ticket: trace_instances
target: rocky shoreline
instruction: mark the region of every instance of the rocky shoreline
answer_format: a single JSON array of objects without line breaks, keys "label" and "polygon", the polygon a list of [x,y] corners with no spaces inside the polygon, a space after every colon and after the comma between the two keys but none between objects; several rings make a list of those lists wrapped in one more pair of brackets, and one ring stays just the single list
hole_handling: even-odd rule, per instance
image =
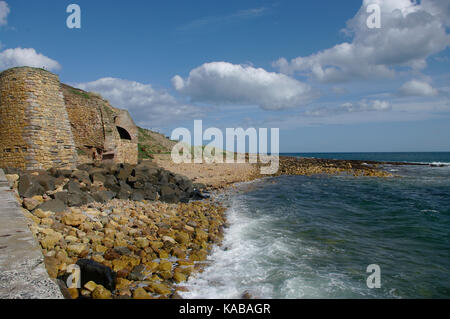
[{"label": "rocky shoreline", "polygon": [[[23,207],[23,213],[30,221],[29,226],[42,248],[45,265],[50,276],[56,280],[66,298],[89,298],[98,299],[121,298],[149,299],[156,298],[178,298],[177,292],[193,272],[201,270],[212,246],[221,242],[225,224],[224,207],[199,190],[204,185],[196,184],[182,175],[174,174],[147,161],[137,165],[117,164],[81,165],[75,170],[22,171],[14,169],[7,169],[7,178],[17,193],[17,198]],[[81,269],[81,282],[78,290],[67,285],[68,269],[76,264]]]},{"label": "rocky shoreline", "polygon": [[[166,298],[180,298],[178,292],[185,290],[183,283],[194,273],[207,265],[207,257],[214,245],[220,245],[226,225],[225,207],[222,203],[200,192],[207,186],[193,183],[188,177],[170,172],[147,160],[135,166],[124,164],[81,165],[75,170],[22,171],[8,168],[6,177],[17,192],[17,199],[22,204],[24,215],[29,218],[31,230],[41,245],[48,274],[56,280],[66,298],[91,298],[95,299],[126,298],[143,299]],[[393,176],[379,167],[382,163],[375,162],[326,160],[286,157],[280,157],[280,170],[276,175],[350,174],[354,176],[388,177]],[[71,288],[67,286],[68,270],[73,265],[77,265],[82,272],[80,288]],[[253,171],[234,182],[245,182],[267,176],[255,175],[255,164]],[[208,188],[224,189],[234,183],[210,184]]]}]

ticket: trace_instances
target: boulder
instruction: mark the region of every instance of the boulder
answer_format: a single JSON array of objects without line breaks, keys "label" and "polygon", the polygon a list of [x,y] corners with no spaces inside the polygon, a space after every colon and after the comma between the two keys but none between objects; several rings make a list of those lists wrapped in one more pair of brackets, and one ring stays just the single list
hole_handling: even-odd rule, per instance
[{"label": "boulder", "polygon": [[53,191],[55,188],[55,178],[51,176],[46,173],[38,175],[34,179],[36,184],[37,182],[45,191],[45,192],[49,191]]},{"label": "boulder", "polygon": [[139,287],[133,291],[133,299],[152,299],[150,295],[143,289],[145,288]]},{"label": "boulder", "polygon": [[160,191],[160,200],[169,203],[175,203],[179,202],[180,197],[178,192],[172,187],[168,185],[162,185]]},{"label": "boulder", "polygon": [[73,171],[73,172],[71,175],[72,178],[76,179],[80,182],[87,184],[90,184],[90,179],[89,174],[87,171],[78,169],[78,170]]},{"label": "boulder", "polygon": [[97,285],[97,286],[93,292],[92,293],[92,298],[95,299],[111,299],[111,297],[112,295],[110,291],[101,285]]},{"label": "boulder", "polygon": [[136,201],[142,201],[146,199],[145,193],[141,191],[136,191],[134,192],[133,192],[131,196],[131,200]]},{"label": "boulder", "polygon": [[20,196],[24,198],[30,198],[37,195],[43,195],[45,192],[45,190],[40,184],[35,181],[34,177],[28,174],[22,174],[20,177],[18,184],[18,191]]},{"label": "boulder", "polygon": [[77,182],[73,180],[70,180],[64,187],[64,189],[68,191],[69,193],[73,194],[77,194],[82,192],[80,183]]},{"label": "boulder", "polygon": [[92,194],[92,198],[96,201],[100,203],[105,203],[109,201],[115,197],[115,193],[110,191],[98,191]]},{"label": "boulder", "polygon": [[81,275],[81,285],[83,286],[90,281],[94,281],[96,284],[101,285],[112,292],[115,289],[116,273],[108,267],[94,261],[87,259],[79,259],[76,264],[80,267]]},{"label": "boulder", "polygon": [[81,213],[71,212],[72,213],[67,213],[63,215],[62,221],[65,225],[79,227],[86,219],[88,217]]},{"label": "boulder", "polygon": [[64,212],[67,208],[66,204],[60,200],[58,199],[53,199],[46,202],[45,202],[39,206],[38,205],[38,209],[40,209],[43,211],[49,211],[53,212],[58,213]]},{"label": "boulder", "polygon": [[42,204],[42,202],[35,198],[24,198],[23,201],[23,205],[27,210],[31,211],[35,209],[37,207]]},{"label": "boulder", "polygon": [[69,197],[69,194],[66,192],[58,192],[54,194],[51,196],[55,199],[59,200],[67,205]]},{"label": "boulder", "polygon": [[142,265],[135,266],[128,276],[129,280],[138,281],[144,281],[146,278],[146,274],[144,273],[146,269],[144,265],[140,264]]}]

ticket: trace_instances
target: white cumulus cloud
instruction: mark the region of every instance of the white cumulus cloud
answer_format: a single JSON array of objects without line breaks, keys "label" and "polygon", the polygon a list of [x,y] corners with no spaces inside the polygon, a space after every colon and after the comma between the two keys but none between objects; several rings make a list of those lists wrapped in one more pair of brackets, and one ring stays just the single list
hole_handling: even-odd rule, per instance
[{"label": "white cumulus cloud", "polygon": [[133,117],[139,125],[151,128],[160,128],[165,125],[169,125],[173,124],[177,121],[195,117],[199,115],[201,111],[197,107],[179,102],[177,99],[164,90],[158,90],[152,87],[152,85],[116,78],[106,77],[91,82],[74,84],[75,86],[83,90],[99,93],[113,105],[113,106],[129,110]]},{"label": "white cumulus cloud", "polygon": [[400,88],[399,92],[401,95],[408,96],[434,96],[438,94],[438,90],[435,89],[427,82],[414,79],[408,82],[407,82]]},{"label": "white cumulus cloud", "polygon": [[60,64],[56,61],[41,54],[36,52],[34,48],[15,48],[13,49],[7,49],[1,52],[0,53],[0,70],[2,70],[14,67],[25,66],[35,67],[40,68],[44,68],[50,71],[58,70],[61,68]]},{"label": "white cumulus cloud", "polygon": [[8,25],[7,24],[7,18],[10,12],[10,9],[6,1],[0,1],[0,26]]},{"label": "white cumulus cloud", "polygon": [[[445,31],[449,24],[449,5],[447,0],[423,0],[420,4],[409,0],[364,0],[362,5],[355,17],[348,21],[345,32],[353,37],[352,42],[345,42],[328,49],[307,56],[294,58],[290,62],[285,58],[280,59],[272,64],[282,72],[288,74],[298,73],[311,76],[320,82],[341,82],[359,78],[390,77],[395,76],[395,67],[402,66],[418,70],[425,67],[427,58],[432,55],[442,51],[450,44],[450,35]],[[381,29],[372,29],[367,26],[367,20],[370,14],[366,12],[367,5],[375,3],[379,5],[381,10]]]},{"label": "white cumulus cloud", "polygon": [[225,62],[213,62],[211,63],[206,63],[192,70],[186,80],[178,75],[172,78],[172,83],[177,91],[188,96],[195,102],[200,102],[220,104],[257,105],[266,110],[276,110],[296,107],[304,105],[308,103],[317,96],[310,86],[286,75],[267,71],[261,68],[255,68],[251,66],[233,64]]}]

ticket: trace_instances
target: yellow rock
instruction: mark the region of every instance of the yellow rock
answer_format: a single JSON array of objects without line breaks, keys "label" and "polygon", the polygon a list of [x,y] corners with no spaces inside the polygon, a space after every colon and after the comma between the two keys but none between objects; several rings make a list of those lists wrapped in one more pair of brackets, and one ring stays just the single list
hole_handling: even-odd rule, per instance
[{"label": "yellow rock", "polygon": [[73,212],[71,213],[67,213],[63,215],[62,221],[65,225],[72,226],[79,226],[85,221],[87,217],[84,215],[80,213]]},{"label": "yellow rock", "polygon": [[41,220],[41,224],[50,226],[55,222],[50,218],[44,218]]},{"label": "yellow rock", "polygon": [[105,260],[103,256],[99,255],[94,255],[93,257],[92,255],[92,260],[93,260],[99,263],[103,263]]},{"label": "yellow rock", "polygon": [[159,271],[171,271],[172,269],[172,263],[168,261],[161,261],[158,268]]},{"label": "yellow rock", "polygon": [[118,278],[116,281],[116,288],[117,290],[121,290],[125,288],[128,288],[132,283],[132,282],[123,278]]},{"label": "yellow rock", "polygon": [[178,283],[180,283],[186,281],[186,276],[180,272],[175,272],[173,276],[174,281]]},{"label": "yellow rock", "polygon": [[172,292],[171,291],[166,285],[158,283],[151,283],[147,288],[156,293],[162,295],[168,295]]},{"label": "yellow rock", "polygon": [[136,299],[152,299],[152,297],[144,290],[145,289],[141,287],[134,290],[133,294],[133,298]]},{"label": "yellow rock", "polygon": [[139,238],[137,238],[135,244],[137,247],[143,249],[149,246],[150,243],[148,239],[141,237]]},{"label": "yellow rock", "polygon": [[73,236],[66,236],[65,239],[66,241],[73,242],[79,242],[79,239],[77,237]]},{"label": "yellow rock", "polygon": [[158,263],[154,262],[149,262],[145,263],[145,265],[148,270],[153,272],[154,270],[158,269],[159,265]]},{"label": "yellow rock", "polygon": [[199,241],[207,241],[208,239],[208,234],[202,230],[197,230],[196,233],[196,239]]},{"label": "yellow rock", "polygon": [[124,260],[118,259],[116,259],[112,261],[113,269],[116,272],[126,268],[130,268],[132,267],[128,267],[128,262]]},{"label": "yellow rock", "polygon": [[123,239],[118,239],[120,240],[115,240],[114,245],[114,247],[124,247],[128,246],[128,242],[127,241]]},{"label": "yellow rock", "polygon": [[72,244],[67,246],[67,251],[73,254],[78,255],[82,253],[86,248],[86,246],[82,244]]},{"label": "yellow rock", "polygon": [[178,260],[177,263],[181,266],[189,266],[194,265],[194,262],[191,260]]},{"label": "yellow rock", "polygon": [[79,296],[79,292],[77,288],[68,288],[68,291],[71,296],[72,299],[77,299]]},{"label": "yellow rock", "polygon": [[22,209],[22,212],[27,218],[32,220],[35,224],[39,225],[41,220],[36,216],[32,214],[28,211],[24,209]]},{"label": "yellow rock", "polygon": [[183,232],[180,232],[176,234],[175,238],[177,242],[183,245],[184,245],[190,242],[190,237],[187,233]]},{"label": "yellow rock", "polygon": [[168,280],[172,278],[173,276],[172,272],[170,271],[160,271],[159,274],[164,280]]},{"label": "yellow rock", "polygon": [[97,285],[97,286],[93,292],[92,291],[92,295],[93,299],[111,299],[112,294],[111,293],[110,291],[105,288],[101,285]]},{"label": "yellow rock", "polygon": [[96,245],[94,249],[96,251],[94,252],[105,253],[108,249],[108,248],[102,245]]},{"label": "yellow rock", "polygon": [[52,216],[53,214],[52,212],[48,211],[44,211],[40,209],[37,209],[33,211],[33,214],[38,217],[41,218],[48,218]]},{"label": "yellow rock", "polygon": [[90,281],[84,285],[84,288],[90,291],[91,292],[92,292],[96,289],[97,285],[95,282],[91,281]]},{"label": "yellow rock", "polygon": [[169,258],[169,255],[166,251],[162,250],[159,252],[159,258],[161,259],[165,259]]},{"label": "yellow rock", "polygon": [[61,235],[59,236],[55,234],[51,234],[46,236],[40,241],[42,247],[45,249],[53,249],[55,246],[60,240],[62,236]]}]

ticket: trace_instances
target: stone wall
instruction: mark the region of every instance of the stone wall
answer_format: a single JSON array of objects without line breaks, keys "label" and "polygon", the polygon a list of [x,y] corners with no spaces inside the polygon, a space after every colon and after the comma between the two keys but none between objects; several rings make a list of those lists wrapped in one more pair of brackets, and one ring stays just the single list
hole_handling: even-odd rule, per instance
[{"label": "stone wall", "polygon": [[123,163],[138,164],[138,130],[128,111],[115,108],[99,95],[94,93],[90,93],[59,83],[59,77],[42,69],[24,67],[11,69],[0,73],[0,167],[15,167],[25,169],[46,169],[53,167],[73,168],[77,163],[79,153],[82,161],[107,160]]},{"label": "stone wall", "polygon": [[47,169],[51,167],[73,168],[76,164],[77,156],[74,140],[71,129],[58,76],[41,69],[23,67],[10,69],[0,73],[0,166],[7,167],[16,167],[26,169]]},{"label": "stone wall", "polygon": [[66,107],[71,125],[76,146],[82,149],[86,147],[90,148],[103,149],[105,140],[102,115],[100,110],[104,103],[102,99],[64,84],[61,85],[64,97]]}]

